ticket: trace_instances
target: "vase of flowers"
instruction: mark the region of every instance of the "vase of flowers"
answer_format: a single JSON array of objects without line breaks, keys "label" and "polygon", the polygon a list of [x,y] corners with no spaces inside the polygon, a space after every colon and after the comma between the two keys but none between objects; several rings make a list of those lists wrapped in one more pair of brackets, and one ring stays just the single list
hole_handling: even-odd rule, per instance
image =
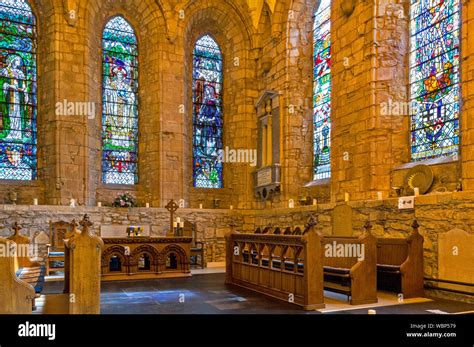
[{"label": "vase of flowers", "polygon": [[127,192],[122,194],[118,194],[114,201],[112,205],[114,207],[136,207],[137,205],[135,196],[132,194]]}]

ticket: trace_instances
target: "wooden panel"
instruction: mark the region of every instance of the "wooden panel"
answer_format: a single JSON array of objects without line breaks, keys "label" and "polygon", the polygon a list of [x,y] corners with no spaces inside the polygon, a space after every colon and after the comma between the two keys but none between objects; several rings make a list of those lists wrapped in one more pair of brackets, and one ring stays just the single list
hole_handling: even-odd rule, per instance
[{"label": "wooden panel", "polygon": [[4,254],[0,254],[0,314],[28,314],[32,313],[32,304],[35,293],[33,287],[29,284],[18,279],[16,275],[16,268],[19,262],[15,265],[16,258],[13,253],[14,242],[8,240],[0,237],[0,252]]},{"label": "wooden panel", "polygon": [[[474,284],[474,235],[466,232],[460,229],[452,229],[446,233],[438,234],[438,278],[445,280],[449,280]],[[442,283],[438,283],[440,287],[448,288],[458,290],[474,293],[474,287]]]},{"label": "wooden panel", "polygon": [[[304,235],[276,235],[272,233],[263,234],[261,233],[249,234],[229,233],[226,237],[227,262],[226,283],[238,285],[288,302],[290,295],[294,297],[294,303],[303,307],[308,310],[313,310],[324,307],[323,298],[323,283],[322,262],[323,258],[322,245],[322,237],[312,228]],[[279,268],[273,268],[273,259],[282,262]],[[302,271],[298,272],[297,263],[304,265]],[[284,261],[288,264],[290,270],[285,270]],[[237,252],[234,250],[237,245]]]}]

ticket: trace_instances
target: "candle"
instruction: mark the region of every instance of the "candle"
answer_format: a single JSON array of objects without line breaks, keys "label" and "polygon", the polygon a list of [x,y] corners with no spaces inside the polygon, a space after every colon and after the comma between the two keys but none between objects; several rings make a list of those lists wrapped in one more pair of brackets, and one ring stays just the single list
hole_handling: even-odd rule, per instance
[{"label": "candle", "polygon": [[98,207],[101,207],[102,205],[101,201],[100,203],[99,201],[97,204]]},{"label": "candle", "polygon": [[201,209],[203,209],[203,204],[200,204],[199,207]]},{"label": "candle", "polygon": [[349,193],[346,192],[345,195],[345,201],[348,202],[349,200]]},{"label": "candle", "polygon": [[177,228],[177,222],[173,222],[173,228]]},{"label": "candle", "polygon": [[291,199],[289,201],[289,208],[294,208],[294,201],[295,200]]},{"label": "candle", "polygon": [[36,198],[33,199],[33,204],[36,205],[38,205],[38,199]]},{"label": "candle", "polygon": [[414,194],[415,196],[419,196],[419,189],[420,188],[416,187],[414,189]]},{"label": "candle", "polygon": [[233,205],[230,205],[230,210],[234,209],[233,208]]},{"label": "candle", "polygon": [[180,228],[184,228],[184,221],[180,223]]},{"label": "candle", "polygon": [[146,206],[147,209],[148,207],[149,209],[150,205],[147,201]]},{"label": "candle", "polygon": [[382,200],[383,198],[383,193],[381,192],[377,192],[377,196],[378,200]]},{"label": "candle", "polygon": [[180,216],[179,218],[178,216],[176,220],[178,224],[181,222]]},{"label": "candle", "polygon": [[317,199],[313,199],[313,206],[316,206],[317,204]]}]

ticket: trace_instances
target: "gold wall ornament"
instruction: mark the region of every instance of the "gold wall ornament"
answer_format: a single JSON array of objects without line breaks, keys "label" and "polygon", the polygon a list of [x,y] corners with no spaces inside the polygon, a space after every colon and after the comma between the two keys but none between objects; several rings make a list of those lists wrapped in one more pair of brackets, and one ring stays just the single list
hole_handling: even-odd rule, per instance
[{"label": "gold wall ornament", "polygon": [[346,17],[349,17],[354,11],[355,10],[356,0],[342,0],[340,7],[343,13]]}]

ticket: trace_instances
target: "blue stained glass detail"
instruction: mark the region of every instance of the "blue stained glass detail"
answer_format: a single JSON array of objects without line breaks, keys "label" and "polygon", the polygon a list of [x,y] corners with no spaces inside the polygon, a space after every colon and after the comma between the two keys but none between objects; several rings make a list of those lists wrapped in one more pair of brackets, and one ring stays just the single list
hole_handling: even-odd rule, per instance
[{"label": "blue stained glass detail", "polygon": [[103,96],[102,119],[102,182],[109,184],[125,184],[132,185],[138,183],[138,52],[136,36],[132,27],[123,17],[118,16],[111,19],[105,27],[102,40],[103,58]]},{"label": "blue stained glass detail", "polygon": [[0,179],[7,180],[34,180],[37,176],[37,97],[36,74],[36,24],[35,17],[28,3],[23,0],[0,0]]},{"label": "blue stained glass detail", "polygon": [[193,186],[199,188],[223,188],[223,166],[219,156],[219,151],[223,149],[223,125],[222,102],[222,55],[219,46],[211,36],[206,35],[197,40],[195,46],[193,60]]},{"label": "blue stained glass detail", "polygon": [[457,155],[459,148],[459,98],[460,94],[459,77],[460,4],[458,0],[411,0],[411,25],[410,82],[411,104],[411,150],[412,160],[416,161],[440,157]]},{"label": "blue stained glass detail", "polygon": [[313,128],[314,132],[313,137],[314,154],[313,173],[315,180],[320,179],[330,178],[331,174],[330,156],[331,142],[331,34],[330,36],[331,24],[330,18],[331,12],[331,0],[322,0],[315,14],[313,34],[313,93]]}]

